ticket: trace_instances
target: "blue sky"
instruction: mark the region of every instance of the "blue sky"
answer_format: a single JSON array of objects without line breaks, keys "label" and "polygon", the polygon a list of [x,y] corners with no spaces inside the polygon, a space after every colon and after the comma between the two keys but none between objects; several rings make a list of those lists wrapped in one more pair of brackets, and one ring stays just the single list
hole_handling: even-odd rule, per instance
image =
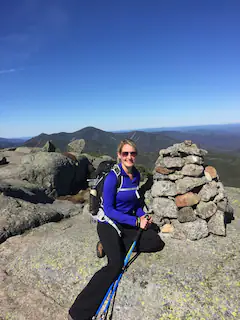
[{"label": "blue sky", "polygon": [[0,137],[34,136],[41,133],[72,132],[87,126],[93,126],[106,130],[115,130],[139,128],[240,122],[240,1],[228,0],[153,0],[147,1],[123,0],[119,1],[79,0],[2,0],[0,4]]}]

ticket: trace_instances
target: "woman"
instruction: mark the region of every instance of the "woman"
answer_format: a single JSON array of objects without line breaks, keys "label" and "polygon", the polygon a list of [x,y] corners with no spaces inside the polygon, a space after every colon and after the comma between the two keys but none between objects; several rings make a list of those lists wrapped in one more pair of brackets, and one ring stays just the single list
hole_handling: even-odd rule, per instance
[{"label": "woman", "polygon": [[78,320],[90,320],[95,314],[107,291],[112,282],[116,280],[123,266],[124,258],[135,237],[140,227],[145,230],[142,234],[138,243],[137,252],[156,252],[163,249],[164,243],[158,235],[153,229],[149,228],[152,223],[152,217],[148,221],[145,217],[145,213],[140,206],[139,198],[137,190],[140,182],[140,173],[134,166],[137,154],[137,148],[135,144],[132,140],[126,139],[119,144],[117,152],[121,177],[121,184],[118,189],[118,177],[112,170],[107,176],[104,182],[103,195],[103,206],[105,215],[116,225],[121,234],[121,237],[111,223],[99,221],[97,227],[98,234],[108,259],[108,264],[97,272],[94,275],[88,284],[78,296],[69,311],[69,319]]}]

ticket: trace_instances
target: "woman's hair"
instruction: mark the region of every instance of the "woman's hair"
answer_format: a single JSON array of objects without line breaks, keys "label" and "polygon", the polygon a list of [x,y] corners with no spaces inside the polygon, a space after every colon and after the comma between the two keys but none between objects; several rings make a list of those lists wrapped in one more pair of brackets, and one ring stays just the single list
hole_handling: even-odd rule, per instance
[{"label": "woman's hair", "polygon": [[138,154],[137,147],[134,141],[130,139],[125,139],[123,140],[122,140],[118,146],[117,151],[119,153],[123,152],[122,151],[123,146],[127,144],[132,146]]}]

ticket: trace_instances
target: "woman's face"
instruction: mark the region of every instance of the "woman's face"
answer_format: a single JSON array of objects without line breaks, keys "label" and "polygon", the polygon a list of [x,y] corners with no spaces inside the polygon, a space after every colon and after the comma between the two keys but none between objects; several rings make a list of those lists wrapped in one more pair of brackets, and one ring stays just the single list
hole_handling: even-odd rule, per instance
[{"label": "woman's face", "polygon": [[121,153],[118,153],[118,157],[123,165],[127,167],[132,167],[134,165],[137,153],[135,149],[135,148],[128,144],[125,144],[122,148]]}]

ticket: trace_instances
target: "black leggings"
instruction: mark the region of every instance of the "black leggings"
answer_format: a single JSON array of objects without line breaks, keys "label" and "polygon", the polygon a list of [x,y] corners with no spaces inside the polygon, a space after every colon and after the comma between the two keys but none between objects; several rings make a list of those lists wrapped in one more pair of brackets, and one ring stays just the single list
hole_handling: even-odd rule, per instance
[{"label": "black leggings", "polygon": [[[97,229],[100,240],[101,241],[105,252],[108,258],[108,264],[95,273],[87,285],[77,297],[69,311],[70,316],[75,320],[90,320],[95,314],[106,293],[112,282],[116,280],[123,266],[124,259],[127,252],[136,236],[138,231],[136,228],[124,225],[118,226],[122,232],[122,237],[120,237],[114,228],[108,224],[102,223],[98,223]],[[164,246],[164,243],[155,230],[147,229],[149,230],[143,231],[135,251],[140,252],[156,252],[162,250]]]}]

